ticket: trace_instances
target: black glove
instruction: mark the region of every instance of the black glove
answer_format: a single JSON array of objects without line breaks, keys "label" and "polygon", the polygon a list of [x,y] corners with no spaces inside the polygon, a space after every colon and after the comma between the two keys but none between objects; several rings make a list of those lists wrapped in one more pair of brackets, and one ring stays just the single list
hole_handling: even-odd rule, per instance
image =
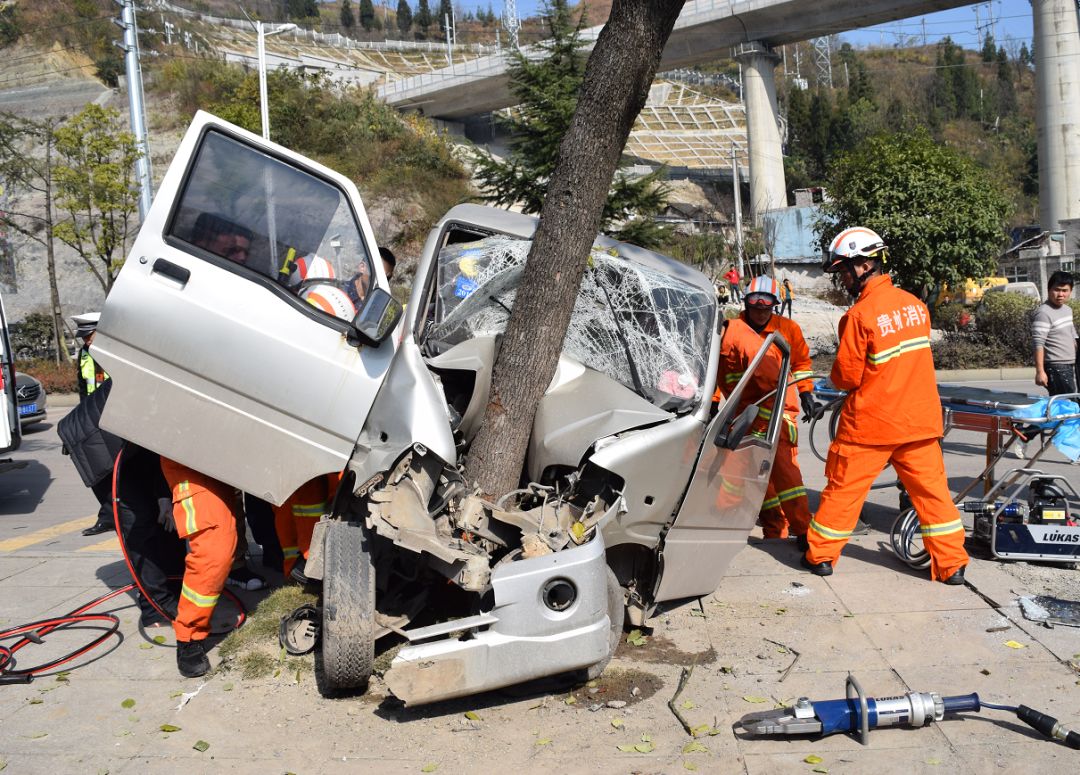
[{"label": "black glove", "polygon": [[809,422],[813,419],[819,419],[823,413],[824,407],[819,407],[813,397],[812,391],[806,391],[799,394],[800,402],[804,413],[801,419],[805,422]]}]

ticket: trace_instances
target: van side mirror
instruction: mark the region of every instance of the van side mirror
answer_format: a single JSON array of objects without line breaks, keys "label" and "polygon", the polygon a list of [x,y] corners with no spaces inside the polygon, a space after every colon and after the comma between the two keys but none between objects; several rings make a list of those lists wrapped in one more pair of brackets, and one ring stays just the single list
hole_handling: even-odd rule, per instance
[{"label": "van side mirror", "polygon": [[360,311],[353,320],[353,326],[360,336],[371,343],[376,345],[382,342],[391,334],[403,314],[403,306],[390,295],[386,290],[376,287],[368,295]]}]

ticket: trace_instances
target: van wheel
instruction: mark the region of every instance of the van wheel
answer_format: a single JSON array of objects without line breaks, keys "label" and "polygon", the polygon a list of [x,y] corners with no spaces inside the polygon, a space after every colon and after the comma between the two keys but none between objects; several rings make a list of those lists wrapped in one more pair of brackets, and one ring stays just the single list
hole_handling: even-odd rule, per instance
[{"label": "van wheel", "polygon": [[607,606],[610,625],[608,637],[608,652],[606,657],[585,669],[585,680],[591,680],[598,678],[611,660],[622,638],[625,610],[625,602],[623,590],[618,581],[613,571],[608,566],[607,571]]},{"label": "van wheel", "polygon": [[366,688],[374,665],[375,621],[375,571],[370,552],[370,540],[364,527],[358,524],[332,520],[325,530],[321,644],[316,665],[316,678],[320,693],[327,697],[344,692],[363,692]]}]

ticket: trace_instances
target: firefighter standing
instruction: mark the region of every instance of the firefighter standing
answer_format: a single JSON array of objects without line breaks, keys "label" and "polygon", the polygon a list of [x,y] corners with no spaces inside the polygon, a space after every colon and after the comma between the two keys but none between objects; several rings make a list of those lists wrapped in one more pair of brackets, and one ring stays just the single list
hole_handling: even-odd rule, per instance
[{"label": "firefighter standing", "polygon": [[939,439],[943,436],[942,413],[930,347],[929,311],[916,297],[895,287],[883,268],[888,251],[880,236],[868,228],[856,227],[844,230],[832,241],[822,268],[828,273],[838,273],[844,286],[857,301],[839,322],[839,347],[830,378],[835,386],[848,392],[826,463],[827,483],[807,534],[808,547],[801,564],[819,576],[828,576],[853,530],[874,478],[891,462],[907,491],[920,520],[923,543],[931,557],[931,578],[952,585],[964,584],[964,570],[969,560],[964,548],[965,533],[961,517],[950,496]]},{"label": "firefighter standing", "polygon": [[[791,533],[804,542],[810,518],[808,501],[798,460],[797,416],[800,401],[808,416],[813,412],[811,361],[808,348],[799,325],[774,313],[779,301],[779,286],[773,278],[761,276],[751,282],[744,300],[745,308],[738,318],[729,321],[722,341],[717,380],[718,392],[727,397],[735,387],[770,332],[779,331],[791,347],[792,380],[798,380],[799,403],[796,399],[795,385],[786,386],[783,423],[760,519],[765,538],[785,538]],[[759,366],[741,396],[739,411],[778,387],[780,354],[774,349]],[[772,414],[763,408],[752,431],[763,433]]]}]

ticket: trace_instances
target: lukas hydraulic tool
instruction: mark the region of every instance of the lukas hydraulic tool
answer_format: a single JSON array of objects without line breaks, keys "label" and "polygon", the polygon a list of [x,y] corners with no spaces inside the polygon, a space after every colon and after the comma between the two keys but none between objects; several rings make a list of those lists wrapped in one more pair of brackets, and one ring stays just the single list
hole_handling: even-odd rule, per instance
[{"label": "lukas hydraulic tool", "polygon": [[946,714],[979,711],[983,708],[1013,712],[1021,720],[1048,738],[1059,741],[1074,749],[1080,749],[1080,733],[1064,729],[1056,719],[1025,706],[1008,706],[981,701],[977,693],[944,697],[936,693],[911,692],[901,696],[878,698],[866,697],[856,679],[849,675],[847,679],[846,698],[817,702],[800,697],[793,706],[748,714],[742,717],[738,725],[751,736],[808,735],[824,736],[844,732],[858,732],[862,744],[867,744],[870,729],[887,726],[920,727],[943,719]]}]

